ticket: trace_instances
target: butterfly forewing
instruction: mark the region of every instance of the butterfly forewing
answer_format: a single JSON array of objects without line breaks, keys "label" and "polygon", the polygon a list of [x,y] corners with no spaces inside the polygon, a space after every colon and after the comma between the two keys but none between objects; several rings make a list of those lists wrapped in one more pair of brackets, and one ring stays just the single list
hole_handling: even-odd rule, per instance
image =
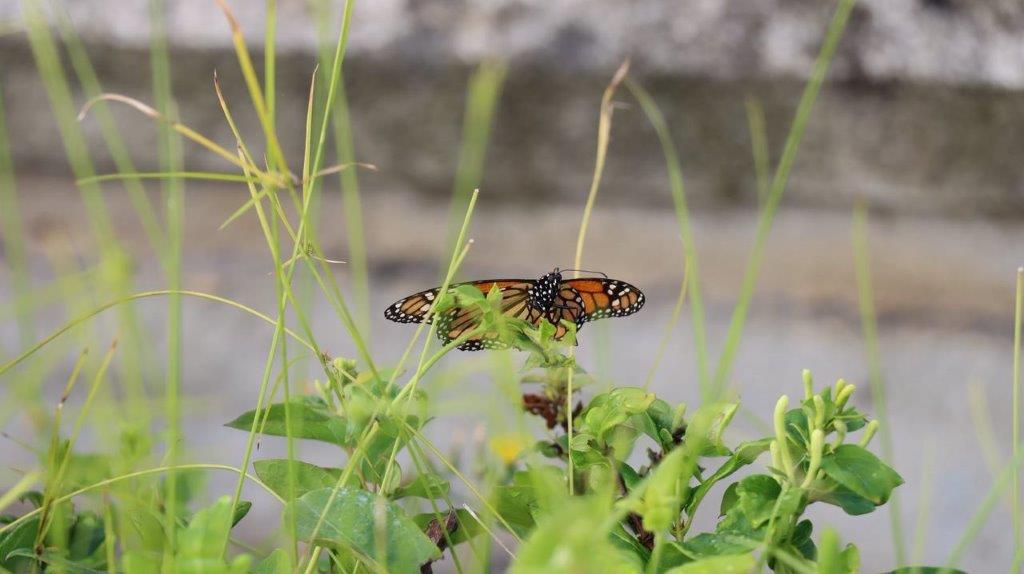
[{"label": "butterfly forewing", "polygon": [[[385,311],[385,318],[392,321],[402,323],[420,323],[426,318],[429,323],[431,319],[427,316],[438,297],[440,289],[435,288],[410,295],[390,305]],[[490,292],[491,288],[496,285],[502,292],[504,296],[507,291],[520,291],[527,292],[533,281],[525,280],[509,279],[511,280],[487,280],[456,284],[449,287],[451,291],[463,285],[469,285],[477,288],[485,295]]]},{"label": "butterfly forewing", "polygon": [[630,315],[640,310],[645,302],[645,297],[642,292],[631,284],[619,280],[600,278],[583,278],[564,281],[563,286],[569,286],[578,293],[582,301],[585,321],[592,321],[609,317],[621,317]]},{"label": "butterfly forewing", "polygon": [[[502,294],[501,311],[504,316],[517,318],[535,324],[543,314],[529,305],[529,291],[532,282],[501,281],[503,282],[481,282],[479,285],[482,291],[489,292],[493,285],[497,285]],[[443,313],[438,322],[437,336],[445,345],[473,330],[479,323],[481,311],[476,307],[455,307]],[[485,332],[477,334],[461,343],[457,348],[463,350],[500,349],[509,347],[502,339],[499,332]]]}]

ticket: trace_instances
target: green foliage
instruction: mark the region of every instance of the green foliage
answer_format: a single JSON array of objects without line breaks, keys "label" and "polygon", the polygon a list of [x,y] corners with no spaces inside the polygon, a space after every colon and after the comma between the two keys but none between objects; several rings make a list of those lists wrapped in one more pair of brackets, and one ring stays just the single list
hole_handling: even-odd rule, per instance
[{"label": "green foliage", "polygon": [[[639,387],[613,387],[593,395],[568,414],[567,373],[585,374],[546,327],[505,321],[497,311],[501,297],[462,288],[446,299],[479,306],[481,314],[506,330],[511,341],[528,341],[521,384],[542,383],[542,393],[524,395],[524,408],[546,422],[533,452],[504,459],[505,473],[496,476],[487,493],[475,492],[477,513],[454,506],[450,479],[423,460],[421,428],[429,422],[425,392],[393,384],[397,370],[360,371],[352,360],[336,359],[325,363],[326,382],[315,382],[316,393],[248,412],[226,424],[233,429],[331,443],[349,454],[343,467],[321,467],[300,460],[268,459],[254,461],[252,469],[263,485],[285,502],[283,532],[321,548],[322,554],[297,558],[324,568],[416,572],[441,558],[445,551],[503,529],[524,542],[512,561],[515,572],[742,572],[762,563],[777,572],[854,572],[859,566],[859,552],[851,545],[841,549],[830,530],[816,542],[812,522],[804,517],[808,505],[832,503],[857,516],[886,503],[903,479],[865,447],[877,425],[848,403],[855,388],[843,382],[807,394],[794,409],[784,396],[776,407],[772,435],[730,444],[727,432],[739,405],[726,402],[705,404],[688,416],[686,405],[672,405]],[[145,544],[119,556],[126,573],[164,566],[174,571],[239,572],[250,567],[247,555],[225,560],[229,530],[249,509],[248,503],[223,500],[190,516],[186,507],[198,485],[198,474],[181,472],[176,483],[181,525],[168,549],[160,516],[143,513],[132,519]],[[73,552],[34,552],[37,521],[25,521],[3,533],[4,560],[51,564],[69,570],[105,566],[103,520],[82,513],[50,529],[68,537]],[[690,532],[694,519],[712,488],[724,483],[716,527],[710,532]],[[292,570],[294,557],[277,551],[257,565],[258,572]],[[102,459],[78,456],[76,466],[103,477]],[[725,485],[736,472],[764,460],[762,470]],[[648,465],[634,467],[635,453],[646,446]],[[409,456],[417,472],[404,471],[398,456]],[[853,431],[863,431],[859,443],[846,442]],[[573,417],[573,436],[567,434],[567,417]]]},{"label": "green foliage", "polygon": [[668,570],[665,574],[743,574],[751,571],[756,563],[755,557],[751,554],[746,554],[718,556],[700,559]]},{"label": "green foliage", "polygon": [[823,457],[821,467],[826,476],[856,495],[877,506],[885,503],[895,488],[903,483],[902,478],[876,456],[861,446],[844,443]]},{"label": "green foliage", "polygon": [[[289,461],[285,459],[264,459],[253,462],[253,466],[257,475],[264,484],[284,499],[297,498],[310,491],[335,486],[342,473],[341,469],[320,467],[298,460],[291,462],[294,482],[289,484]],[[352,481],[351,485],[356,485],[357,481]]]},{"label": "green foliage", "polygon": [[[292,437],[312,439],[338,445],[346,445],[349,435],[346,420],[330,410],[326,402],[318,397],[301,397],[288,404],[280,403],[272,405],[264,412],[260,413],[260,424],[257,428],[264,434],[275,436],[288,436],[289,430],[286,425],[286,409],[290,411],[287,415],[291,418],[292,428],[290,429]],[[252,427],[257,411],[248,411],[226,424],[226,426],[248,432]]]},{"label": "green foliage", "polygon": [[282,549],[278,548],[257,564],[253,570],[253,574],[287,574],[291,571],[289,558],[286,552]]},{"label": "green foliage", "polygon": [[402,510],[393,503],[364,490],[323,488],[306,493],[289,505],[288,511],[294,514],[301,539],[329,547],[341,553],[353,552],[375,564],[385,566],[389,572],[419,572],[420,565],[438,556],[438,548]]},{"label": "green foliage", "polygon": [[643,564],[636,554],[624,550],[607,535],[602,536],[594,528],[606,518],[610,509],[605,501],[595,497],[582,497],[567,502],[557,513],[550,514],[539,522],[534,532],[519,551],[511,570],[512,574],[535,573],[567,573],[582,572],[605,573],[638,573],[643,571]]}]

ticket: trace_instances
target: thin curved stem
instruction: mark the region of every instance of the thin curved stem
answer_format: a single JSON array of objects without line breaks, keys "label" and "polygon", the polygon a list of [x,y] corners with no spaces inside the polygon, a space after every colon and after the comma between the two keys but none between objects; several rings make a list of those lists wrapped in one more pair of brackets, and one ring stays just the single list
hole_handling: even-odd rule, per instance
[{"label": "thin curved stem", "polygon": [[[256,477],[247,473],[243,473],[237,468],[232,466],[208,463],[194,463],[196,464],[171,465],[142,470],[110,478],[79,489],[54,499],[53,503],[58,504],[90,491],[105,487],[121,481],[148,475],[180,470],[226,470],[242,474],[247,478],[264,489],[284,505],[285,500],[268,486]],[[33,517],[42,512],[42,508],[38,508],[21,516],[9,523],[0,527],[0,535]]]},{"label": "thin curved stem", "polygon": [[[118,305],[136,300],[152,297],[171,295],[183,295],[205,299],[225,304],[247,312],[271,324],[276,325],[276,321],[268,316],[248,306],[226,298],[198,291],[184,290],[172,290],[168,289],[143,292],[113,300],[100,306],[81,316],[70,321],[13,359],[0,366],[0,375],[22,362],[40,349],[75,327],[103,312]],[[316,348],[289,328],[284,331],[295,340],[316,353]]]}]

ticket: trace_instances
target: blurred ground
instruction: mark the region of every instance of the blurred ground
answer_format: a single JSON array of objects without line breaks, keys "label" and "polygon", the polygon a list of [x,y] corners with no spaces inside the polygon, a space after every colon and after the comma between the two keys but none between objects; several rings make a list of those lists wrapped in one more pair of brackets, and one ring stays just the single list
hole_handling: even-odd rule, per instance
[{"label": "blurred ground", "polygon": [[[900,489],[905,528],[910,533],[921,505],[926,505],[925,562],[942,562],[984,494],[991,479],[968,412],[968,385],[973,381],[986,392],[991,410],[984,416],[1000,438],[1000,454],[1008,452],[1011,351],[1012,274],[1024,243],[1024,224],[874,216],[870,232],[883,364],[889,387],[898,468],[908,484]],[[853,270],[848,214],[783,207],[775,226],[731,383],[750,411],[766,419],[779,393],[800,394],[800,369],[811,368],[821,383],[843,377],[859,386],[858,404],[871,413]],[[668,211],[606,206],[625,190],[611,185],[601,190],[583,263],[634,283],[649,295],[649,305],[635,317],[598,323],[581,331],[580,361],[601,377],[623,384],[642,384],[675,299],[683,262],[674,215]],[[185,305],[185,388],[189,458],[199,461],[234,463],[244,445],[244,434],[220,426],[253,404],[271,330],[232,308],[189,299]],[[447,207],[400,191],[368,191],[365,204],[373,288],[372,340],[382,362],[395,361],[413,332],[409,327],[385,322],[380,311],[395,298],[433,284],[441,264]],[[247,196],[240,186],[189,186],[187,200],[184,286],[233,298],[270,313],[274,306],[269,260],[255,218],[245,217],[221,233],[215,229]],[[473,247],[465,266],[464,278],[504,275],[538,276],[555,266],[570,266],[580,209],[570,204],[523,207],[494,204],[484,190],[472,228]],[[711,342],[716,351],[723,339],[757,220],[752,210],[699,210],[695,221]],[[46,254],[66,240],[83,261],[88,261],[88,232],[72,182],[58,178],[22,177],[19,188],[36,275],[47,277]],[[473,442],[474,430],[493,410],[510,409],[484,376],[477,375],[437,393],[442,411],[474,404],[480,416],[440,417],[430,431],[440,444]],[[653,387],[669,400],[698,401],[689,317],[683,316]],[[888,520],[885,512],[854,518],[819,510],[846,538],[862,547],[866,573],[892,566]],[[971,572],[1005,571],[1009,562],[1008,515],[999,507],[964,563]],[[138,290],[161,287],[159,272],[122,191],[106,193],[119,231],[140,260]],[[352,355],[352,348],[329,307],[318,298],[313,304],[314,327],[325,348],[334,355]],[[342,255],[339,200],[330,190],[323,206],[323,242],[329,257]],[[244,537],[260,537],[277,518],[277,508],[267,499],[241,525]],[[164,303],[154,300],[137,304],[160,349]],[[488,354],[456,354],[445,359],[442,369],[486,367]],[[336,462],[329,447],[304,447],[306,455],[324,464]],[[13,467],[25,453],[6,441],[0,450]],[[736,436],[752,434],[756,424],[745,419],[738,422]],[[280,446],[267,438],[257,456],[272,456]],[[6,348],[16,348],[10,324],[1,330]],[[229,489],[231,477],[215,476],[212,489]],[[336,266],[339,280],[347,280],[345,266]],[[10,288],[0,267],[0,286]],[[152,373],[155,386],[163,374]],[[372,190],[372,175],[363,179]]]}]

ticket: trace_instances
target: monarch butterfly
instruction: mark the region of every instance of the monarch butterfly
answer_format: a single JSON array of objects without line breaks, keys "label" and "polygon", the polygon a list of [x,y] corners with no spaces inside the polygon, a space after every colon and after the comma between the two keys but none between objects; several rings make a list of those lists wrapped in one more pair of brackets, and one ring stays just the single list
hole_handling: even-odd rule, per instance
[{"label": "monarch butterfly", "polygon": [[[645,295],[631,284],[604,276],[599,278],[581,278],[564,280],[560,269],[556,269],[536,280],[520,279],[483,280],[454,285],[450,289],[466,285],[476,287],[485,295],[495,287],[502,293],[501,310],[505,316],[518,318],[536,326],[545,320],[556,326],[555,339],[561,339],[568,331],[562,320],[575,324],[578,331],[586,322],[609,317],[620,317],[634,314],[642,308],[645,302]],[[434,319],[428,316],[438,295],[439,287],[410,295],[390,305],[385,311],[385,319],[401,323],[418,323]],[[446,344],[478,326],[480,309],[455,307],[443,312],[438,318],[437,336]],[[500,340],[497,333],[484,333],[468,339],[459,345],[458,349],[467,351],[508,348],[509,344]]]}]

